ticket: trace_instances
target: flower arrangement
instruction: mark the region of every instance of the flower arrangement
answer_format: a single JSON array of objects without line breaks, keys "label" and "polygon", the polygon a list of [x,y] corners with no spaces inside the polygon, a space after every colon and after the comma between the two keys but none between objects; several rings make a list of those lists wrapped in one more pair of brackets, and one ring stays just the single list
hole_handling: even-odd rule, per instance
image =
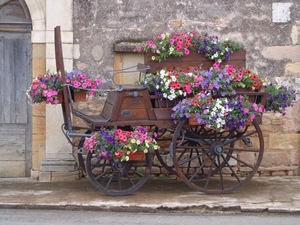
[{"label": "flower arrangement", "polygon": [[71,85],[74,92],[78,92],[83,89],[84,90],[85,90],[89,97],[94,95],[96,90],[102,83],[100,78],[93,78],[89,75],[80,71],[74,70],[71,71],[66,73],[66,83]]},{"label": "flower arrangement", "polygon": [[126,131],[119,129],[110,129],[101,127],[99,131],[95,133],[90,137],[85,139],[84,145],[83,145],[86,150],[94,153],[98,155],[99,159],[111,159],[115,161],[126,161],[130,160],[130,155],[133,155],[136,151],[141,150],[147,153],[149,149],[159,149],[156,140],[152,137],[156,137],[156,133],[149,132],[147,127],[138,126],[132,131]]},{"label": "flower arrangement", "polygon": [[227,74],[232,77],[231,87],[234,88],[244,88],[258,91],[262,89],[264,80],[256,73],[249,70],[245,69],[242,68],[238,69],[232,65],[226,65],[225,68]]},{"label": "flower arrangement", "polygon": [[181,96],[187,96],[191,94],[195,95],[200,92],[205,93],[210,93],[214,95],[224,96],[229,95],[236,94],[235,89],[239,87],[254,90],[260,90],[262,87],[263,79],[255,73],[251,72],[250,70],[238,69],[232,65],[227,65],[221,70],[219,62],[215,62],[213,66],[208,70],[201,70],[201,68],[193,67],[189,67],[185,69],[175,68],[161,70],[158,74],[148,74],[145,80],[141,84],[145,86],[149,91],[168,99],[171,100]]},{"label": "flower arrangement", "polygon": [[297,100],[296,99],[296,91],[291,88],[292,87],[287,87],[283,85],[279,85],[277,82],[273,83],[274,82],[270,82],[264,86],[264,92],[268,93],[267,103],[266,101],[265,111],[270,111],[275,113],[278,112],[282,114],[283,115],[285,115],[285,111],[287,107],[289,107],[293,106],[292,102]]},{"label": "flower arrangement", "polygon": [[148,74],[144,81],[140,83],[147,88],[150,92],[168,99],[171,100],[180,96],[187,96],[193,92],[193,86],[192,86],[195,82],[195,74],[198,72],[199,68],[195,67],[190,67],[186,69],[175,68],[171,69],[166,69],[162,70],[157,74]]},{"label": "flower arrangement", "polygon": [[135,50],[136,52],[145,53],[149,52],[157,54],[152,57],[152,60],[158,61],[160,62],[170,56],[175,56],[179,57],[181,56],[190,54],[190,52],[198,52],[199,54],[203,54],[210,59],[216,61],[221,62],[224,60],[228,60],[232,52],[244,49],[244,46],[236,42],[228,40],[224,41],[220,41],[217,36],[211,36],[207,34],[203,35],[198,34],[194,32],[163,33],[158,35],[154,38],[141,43]]},{"label": "flower arrangement", "polygon": [[211,95],[203,94],[197,94],[192,98],[184,99],[180,101],[177,105],[173,107],[173,111],[172,117],[176,122],[182,118],[190,118],[192,113],[194,114],[198,122],[212,129],[225,128],[233,129],[234,128],[241,128],[245,126],[247,121],[253,121],[256,115],[258,115],[262,113],[264,109],[264,106],[249,102],[246,96],[237,96],[233,98],[222,97],[214,99]]},{"label": "flower arrangement", "polygon": [[[43,75],[37,76],[30,86],[27,91],[27,95],[30,103],[35,104],[44,102],[47,104],[56,104],[60,103],[58,99],[59,93],[61,93],[63,88],[62,89],[62,84],[61,75],[57,73],[52,73],[48,71]],[[70,72],[66,72],[66,83],[72,86],[74,92],[78,92],[83,88],[90,97],[96,95],[96,90],[102,83],[100,78],[94,78],[80,71],[74,70]]]},{"label": "flower arrangement", "polygon": [[59,103],[58,98],[58,93],[62,91],[62,87],[61,76],[58,74],[53,73],[53,74],[49,73],[49,70],[46,74],[37,76],[27,91],[27,95],[29,100],[31,104],[36,104],[44,102],[47,104],[57,104]]}]

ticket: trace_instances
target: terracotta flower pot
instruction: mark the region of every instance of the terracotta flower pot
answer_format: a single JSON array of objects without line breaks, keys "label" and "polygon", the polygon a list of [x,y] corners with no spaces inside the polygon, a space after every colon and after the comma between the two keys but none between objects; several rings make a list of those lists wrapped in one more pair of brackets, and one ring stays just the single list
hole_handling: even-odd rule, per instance
[{"label": "terracotta flower pot", "polygon": [[140,161],[145,159],[145,155],[144,151],[140,150],[139,150],[135,152],[134,152],[129,155],[129,160],[131,161],[135,160],[133,161]]},{"label": "terracotta flower pot", "polygon": [[189,126],[190,125],[202,125],[196,120],[198,119],[194,116],[196,115],[191,115],[188,119]]},{"label": "terracotta flower pot", "polygon": [[[61,92],[59,92],[57,96],[58,103],[57,104],[59,104],[63,103],[63,96]],[[56,105],[55,103],[51,103],[52,105]]]},{"label": "terracotta flower pot", "polygon": [[85,90],[81,90],[78,92],[74,92],[73,90],[73,101],[76,102],[80,102],[87,101],[86,92]]}]

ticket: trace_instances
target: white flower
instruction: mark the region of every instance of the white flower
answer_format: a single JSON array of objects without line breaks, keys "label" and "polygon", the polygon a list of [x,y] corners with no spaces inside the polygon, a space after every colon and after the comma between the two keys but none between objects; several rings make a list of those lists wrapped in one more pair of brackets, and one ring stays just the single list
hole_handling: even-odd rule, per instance
[{"label": "white flower", "polygon": [[174,75],[170,77],[171,79],[171,81],[176,81],[177,79]]}]

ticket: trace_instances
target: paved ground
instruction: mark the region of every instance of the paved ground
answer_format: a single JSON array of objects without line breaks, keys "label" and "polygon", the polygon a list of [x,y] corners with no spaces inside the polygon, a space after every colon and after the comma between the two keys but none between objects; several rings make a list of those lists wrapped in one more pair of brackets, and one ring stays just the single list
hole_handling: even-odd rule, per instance
[{"label": "paved ground", "polygon": [[205,195],[195,191],[189,187],[183,182],[167,179],[151,179],[140,189],[131,195],[119,197],[107,196],[96,190],[87,179],[71,182],[54,182],[44,183],[24,178],[10,179],[0,179],[0,208],[27,208],[87,210],[133,211],[138,212],[181,211],[227,211],[250,212],[300,213],[300,177],[264,177],[262,178],[254,178],[243,187],[231,194],[221,195]]}]

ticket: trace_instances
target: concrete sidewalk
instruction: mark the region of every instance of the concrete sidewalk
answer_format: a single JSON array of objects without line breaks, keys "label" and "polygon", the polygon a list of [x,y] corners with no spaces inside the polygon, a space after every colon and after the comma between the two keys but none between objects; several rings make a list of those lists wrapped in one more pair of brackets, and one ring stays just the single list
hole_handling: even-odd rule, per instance
[{"label": "concrete sidewalk", "polygon": [[79,210],[98,210],[121,211],[148,212],[173,211],[197,212],[220,211],[253,212],[296,213],[300,213],[300,177],[255,177],[243,187],[231,194],[221,195],[205,195],[195,191],[187,186],[184,182],[168,179],[151,179],[140,189],[131,195],[118,197],[110,196],[105,195],[94,188],[88,179],[70,182],[49,182],[47,183],[39,182],[25,178],[9,179],[0,179],[0,208],[62,209]]}]

